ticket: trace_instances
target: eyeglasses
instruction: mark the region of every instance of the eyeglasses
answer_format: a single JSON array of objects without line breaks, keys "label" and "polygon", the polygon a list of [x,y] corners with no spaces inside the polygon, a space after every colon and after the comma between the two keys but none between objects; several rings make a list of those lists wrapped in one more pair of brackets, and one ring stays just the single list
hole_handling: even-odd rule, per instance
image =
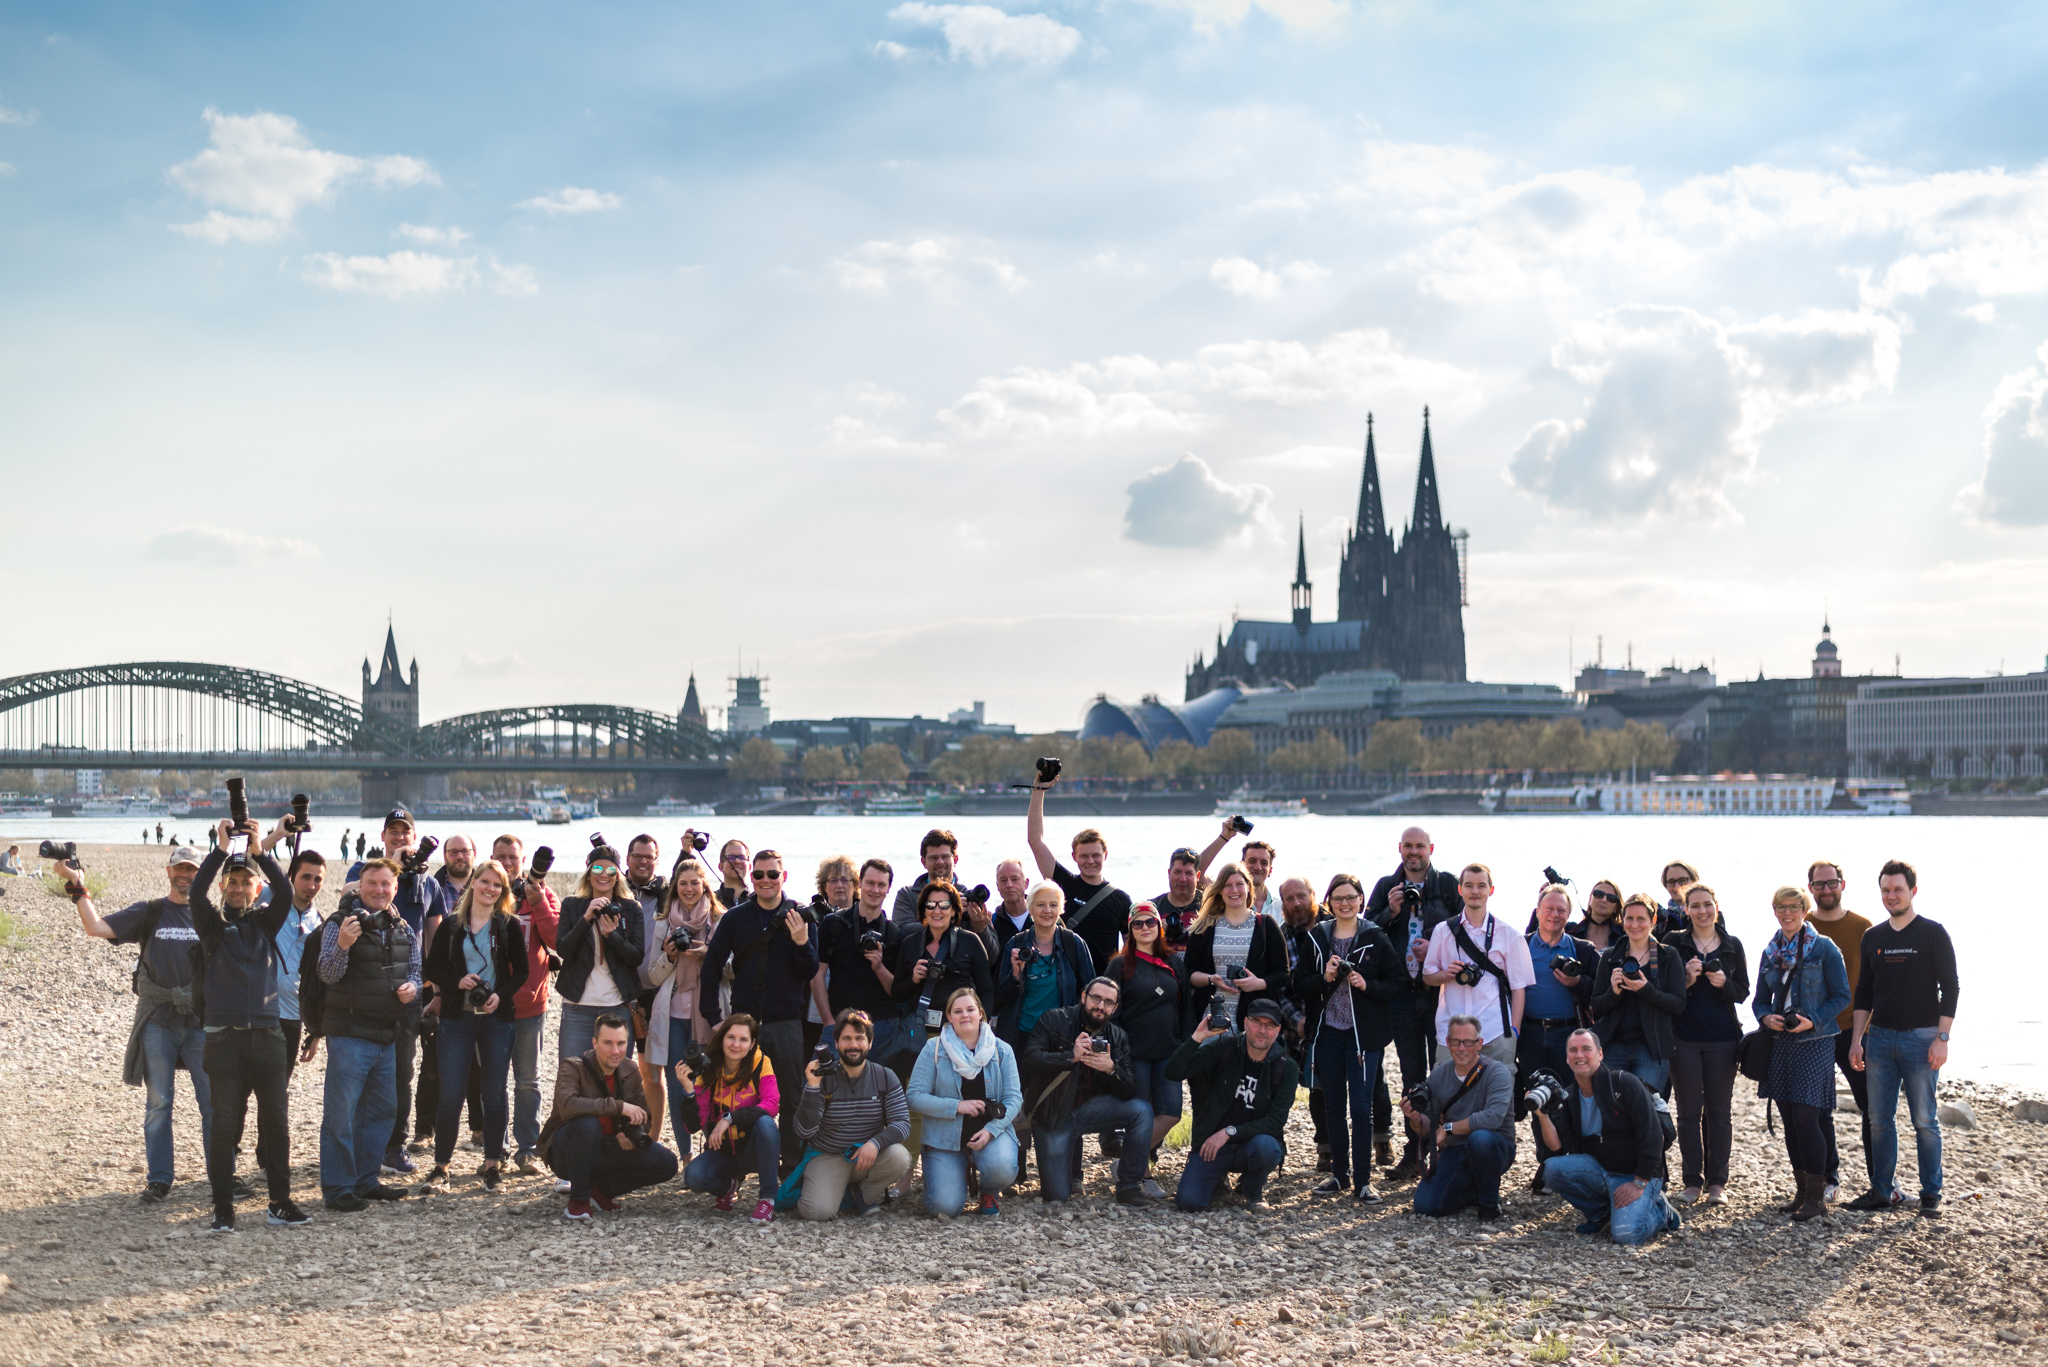
[{"label": "eyeglasses", "polygon": [[1829,880],[1817,880],[1810,883],[1810,888],[1815,891],[1825,891],[1838,890],[1844,886],[1844,881],[1838,878]]},{"label": "eyeglasses", "polygon": [[782,870],[756,870],[751,873],[752,880],[758,882],[771,882],[779,880],[782,876]]},{"label": "eyeglasses", "polygon": [[1475,1039],[1452,1039],[1447,1041],[1447,1046],[1453,1049],[1479,1048],[1482,1042]]},{"label": "eyeglasses", "polygon": [[851,876],[840,874],[834,874],[827,877],[824,881],[828,884],[851,884],[855,881]]},{"label": "eyeglasses", "polygon": [[1362,900],[1359,894],[1354,891],[1331,893],[1327,900],[1332,905],[1342,904],[1347,905],[1358,903]]},{"label": "eyeglasses", "polygon": [[1144,917],[1142,918],[1133,918],[1128,924],[1132,930],[1148,927],[1157,927],[1161,925],[1161,921],[1155,917]]},{"label": "eyeglasses", "polygon": [[1085,999],[1092,1004],[1107,1008],[1114,1008],[1117,1003],[1117,998],[1113,996],[1106,996],[1102,994],[1091,994]]}]

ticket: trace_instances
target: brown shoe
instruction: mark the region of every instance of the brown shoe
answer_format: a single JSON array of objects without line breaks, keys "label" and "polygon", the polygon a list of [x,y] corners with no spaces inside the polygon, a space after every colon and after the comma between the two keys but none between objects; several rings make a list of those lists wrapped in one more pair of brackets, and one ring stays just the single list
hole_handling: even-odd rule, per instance
[{"label": "brown shoe", "polygon": [[1800,1186],[1800,1201],[1790,1213],[1791,1221],[1801,1223],[1826,1214],[1826,1207],[1822,1197],[1827,1181],[1824,1173],[1802,1173],[1797,1174]]}]

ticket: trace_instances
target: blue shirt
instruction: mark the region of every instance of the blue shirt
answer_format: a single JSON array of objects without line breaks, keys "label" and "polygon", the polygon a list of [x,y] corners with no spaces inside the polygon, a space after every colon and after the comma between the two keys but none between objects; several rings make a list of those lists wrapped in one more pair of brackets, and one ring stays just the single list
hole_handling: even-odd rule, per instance
[{"label": "blue shirt", "polygon": [[1556,948],[1546,944],[1539,933],[1532,932],[1526,937],[1535,980],[1525,991],[1524,1019],[1569,1019],[1577,1017],[1577,1003],[1571,991],[1560,984],[1552,973],[1553,959],[1575,959],[1575,945],[1570,936],[1562,936]]},{"label": "blue shirt", "polygon": [[1578,1092],[1578,1100],[1581,1138],[1589,1138],[1603,1134],[1604,1123],[1597,1101],[1597,1097]]},{"label": "blue shirt", "polygon": [[495,969],[491,954],[490,925],[488,919],[482,928],[471,932],[465,925],[461,928],[464,934],[463,952],[466,966],[469,972],[477,976],[480,985],[492,991],[496,990]]},{"label": "blue shirt", "polygon": [[301,913],[295,906],[287,911],[275,939],[279,954],[277,974],[279,1015],[281,1020],[299,1020],[300,1015],[298,990],[302,957],[306,943],[321,925],[321,918],[311,909]]},{"label": "blue shirt", "polygon": [[1024,957],[1025,961],[1018,1026],[1020,1032],[1031,1030],[1043,1014],[1062,1005],[1058,998],[1058,971],[1050,956],[1027,950]]}]

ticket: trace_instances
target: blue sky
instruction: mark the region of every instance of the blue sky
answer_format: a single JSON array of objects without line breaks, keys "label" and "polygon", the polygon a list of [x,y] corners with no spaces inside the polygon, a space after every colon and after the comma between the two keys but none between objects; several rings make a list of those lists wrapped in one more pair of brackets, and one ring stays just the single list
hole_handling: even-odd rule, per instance
[{"label": "blue sky", "polygon": [[849,2],[805,5],[9,7],[0,22],[0,438],[15,503],[3,573],[22,614],[2,673],[134,657],[253,663],[350,690],[389,613],[423,671],[427,715],[528,702],[608,699],[673,709],[693,665],[715,702],[737,652],[762,664],[778,715],[945,710],[977,697],[1022,726],[1071,725],[1092,693],[1178,695],[1182,666],[1231,615],[1283,616],[1299,516],[1326,617],[1370,410],[1398,522],[1429,404],[1449,519],[1473,534],[1468,656],[1475,678],[1565,681],[1569,643],[1748,674],[1802,671],[1825,608],[1850,668],[1969,673],[2040,668],[2048,490],[2048,162],[2039,10],[1917,7],[1356,5],[1334,0],[1124,0],[988,6]]}]

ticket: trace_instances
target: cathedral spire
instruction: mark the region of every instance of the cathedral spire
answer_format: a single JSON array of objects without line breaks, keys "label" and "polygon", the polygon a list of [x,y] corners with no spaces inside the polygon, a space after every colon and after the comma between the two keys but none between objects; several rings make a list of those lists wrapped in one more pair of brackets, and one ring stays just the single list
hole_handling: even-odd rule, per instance
[{"label": "cathedral spire", "polygon": [[1410,521],[1410,533],[1439,531],[1443,528],[1429,421],[1429,408],[1424,408],[1424,427],[1413,509]]},{"label": "cathedral spire", "polygon": [[1305,548],[1305,520],[1298,517],[1297,569],[1291,591],[1293,624],[1298,633],[1306,633],[1312,621],[1312,587],[1307,574]]},{"label": "cathedral spire", "polygon": [[1355,529],[1366,536],[1376,538],[1384,534],[1385,525],[1373,427],[1373,416],[1369,411],[1362,480]]}]

